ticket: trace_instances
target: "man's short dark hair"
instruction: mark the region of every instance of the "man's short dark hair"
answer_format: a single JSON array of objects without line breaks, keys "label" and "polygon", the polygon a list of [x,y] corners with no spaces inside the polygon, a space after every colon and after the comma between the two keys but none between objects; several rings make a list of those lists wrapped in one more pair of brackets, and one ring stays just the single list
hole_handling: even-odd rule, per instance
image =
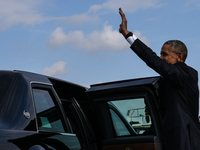
[{"label": "man's short dark hair", "polygon": [[170,50],[173,51],[173,52],[179,54],[177,53],[182,53],[183,55],[183,61],[184,63],[187,57],[187,53],[188,54],[187,48],[185,44],[179,40],[170,40],[166,42],[165,41],[164,45],[167,44],[171,45],[170,46]]}]

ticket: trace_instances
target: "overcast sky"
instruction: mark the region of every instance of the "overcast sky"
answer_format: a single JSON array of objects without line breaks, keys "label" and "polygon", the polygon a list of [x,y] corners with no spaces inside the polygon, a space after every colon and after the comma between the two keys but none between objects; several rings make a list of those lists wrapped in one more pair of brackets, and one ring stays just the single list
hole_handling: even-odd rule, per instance
[{"label": "overcast sky", "polygon": [[129,79],[159,75],[149,68],[130,50],[129,45],[118,31],[121,20],[118,10],[121,6],[127,17],[128,21],[128,29],[132,31],[159,55],[162,44],[167,40],[178,39],[184,42],[188,46],[189,54],[186,63],[200,72],[200,28],[200,20],[199,16],[200,12],[200,0],[170,0],[166,1],[162,0],[90,0],[85,1],[81,0],[78,1],[72,0],[0,0],[0,47],[1,51],[0,60],[0,68],[3,70],[20,70],[45,74],[63,79],[78,84],[86,86],[97,83]]}]

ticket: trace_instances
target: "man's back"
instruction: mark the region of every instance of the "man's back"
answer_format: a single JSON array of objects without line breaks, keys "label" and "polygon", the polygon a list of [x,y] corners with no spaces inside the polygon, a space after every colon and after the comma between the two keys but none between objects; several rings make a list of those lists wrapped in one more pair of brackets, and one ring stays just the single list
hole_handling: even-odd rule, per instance
[{"label": "man's back", "polygon": [[198,84],[198,75],[197,71],[183,63],[177,63],[172,66],[175,68],[173,72],[167,76],[163,77],[163,83],[161,86],[162,91],[160,95],[162,100],[163,100],[164,104],[165,112],[164,110],[165,116],[169,116],[174,118],[174,116],[175,116],[179,117],[176,119],[180,119],[183,115],[189,116],[192,120],[197,122],[198,121],[199,101],[198,97],[199,93],[198,87],[197,82]]}]

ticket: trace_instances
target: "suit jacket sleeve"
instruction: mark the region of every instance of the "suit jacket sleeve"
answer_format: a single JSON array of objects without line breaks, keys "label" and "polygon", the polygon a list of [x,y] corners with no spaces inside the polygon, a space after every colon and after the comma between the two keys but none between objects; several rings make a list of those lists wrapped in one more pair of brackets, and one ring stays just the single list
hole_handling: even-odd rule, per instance
[{"label": "suit jacket sleeve", "polygon": [[184,84],[182,83],[187,79],[188,75],[188,68],[186,64],[184,63],[177,63],[173,65],[168,63],[157,56],[155,52],[154,52],[142,42],[138,39],[136,39],[134,43],[131,45],[131,49],[150,67],[156,71],[158,73],[165,78],[167,78],[175,84],[180,86]]}]

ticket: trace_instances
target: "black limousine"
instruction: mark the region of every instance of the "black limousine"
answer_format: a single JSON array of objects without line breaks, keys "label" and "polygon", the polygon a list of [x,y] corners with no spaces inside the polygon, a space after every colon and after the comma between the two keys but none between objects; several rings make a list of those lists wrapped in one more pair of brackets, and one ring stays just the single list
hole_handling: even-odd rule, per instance
[{"label": "black limousine", "polygon": [[21,71],[0,71],[0,150],[80,150],[80,149],[87,150],[163,150],[161,131],[161,116],[158,110],[158,100],[157,89],[159,85],[159,77],[154,77],[128,80],[105,83],[92,85],[88,88],[59,79],[51,77],[33,73]]}]

